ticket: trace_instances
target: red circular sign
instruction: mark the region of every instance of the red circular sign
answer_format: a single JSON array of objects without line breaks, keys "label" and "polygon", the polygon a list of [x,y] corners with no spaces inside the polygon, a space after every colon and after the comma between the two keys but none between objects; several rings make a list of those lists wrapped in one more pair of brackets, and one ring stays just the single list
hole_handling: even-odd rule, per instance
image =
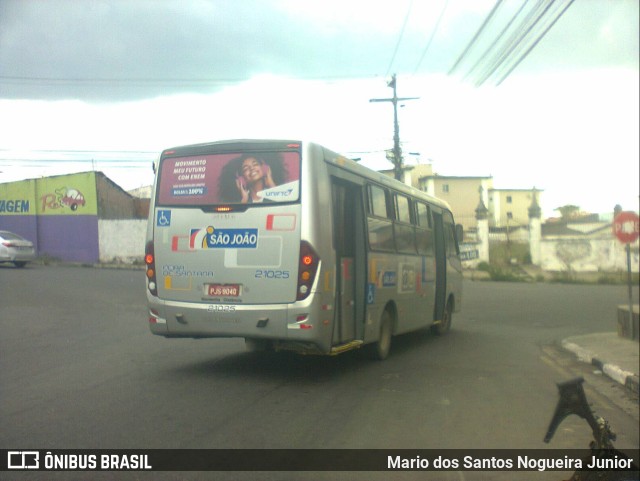
[{"label": "red circular sign", "polygon": [[613,232],[620,241],[624,243],[632,243],[636,241],[640,234],[640,224],[638,215],[633,212],[626,211],[620,213],[614,218],[613,225]]}]

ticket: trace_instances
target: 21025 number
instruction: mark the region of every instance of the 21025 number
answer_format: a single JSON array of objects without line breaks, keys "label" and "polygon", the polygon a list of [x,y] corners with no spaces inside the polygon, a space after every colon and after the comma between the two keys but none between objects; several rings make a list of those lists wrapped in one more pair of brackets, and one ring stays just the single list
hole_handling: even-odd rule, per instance
[{"label": "21025 number", "polygon": [[289,271],[285,270],[257,270],[255,273],[255,279],[289,279],[290,275]]}]

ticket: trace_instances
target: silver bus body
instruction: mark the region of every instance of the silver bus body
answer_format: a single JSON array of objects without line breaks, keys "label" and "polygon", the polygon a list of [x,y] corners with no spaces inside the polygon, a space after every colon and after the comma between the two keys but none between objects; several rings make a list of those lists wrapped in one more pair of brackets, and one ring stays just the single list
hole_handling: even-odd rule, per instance
[{"label": "silver bus body", "polygon": [[[152,197],[147,232],[147,293],[151,333],[167,337],[240,337],[254,343],[305,353],[335,354],[371,343],[380,344],[385,324],[389,324],[390,336],[431,326],[442,331],[448,329],[452,313],[460,308],[462,297],[462,274],[453,218],[446,203],[360,165],[317,144],[295,140],[233,140],[167,149],[160,155]],[[262,190],[254,197],[242,175],[242,168],[247,175],[262,178]]]}]

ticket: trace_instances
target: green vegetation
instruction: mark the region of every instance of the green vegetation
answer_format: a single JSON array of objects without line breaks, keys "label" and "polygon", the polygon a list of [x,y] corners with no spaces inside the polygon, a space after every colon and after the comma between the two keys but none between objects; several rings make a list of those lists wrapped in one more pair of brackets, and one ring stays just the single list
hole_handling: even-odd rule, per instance
[{"label": "green vegetation", "polygon": [[[577,272],[570,270],[555,272],[543,272],[530,265],[531,261],[528,243],[518,242],[491,242],[490,247],[490,263],[480,261],[475,270],[489,274],[484,278],[492,281],[515,282],[548,282],[568,284],[586,284],[619,285],[627,284],[627,271],[611,272]],[[639,273],[632,273],[632,281],[636,286],[640,281]],[[523,266],[528,267],[526,271]]]},{"label": "green vegetation", "polygon": [[522,264],[527,265],[531,263],[529,244],[524,242],[491,242],[489,248],[489,256],[492,265],[505,268],[515,264],[522,265]]}]

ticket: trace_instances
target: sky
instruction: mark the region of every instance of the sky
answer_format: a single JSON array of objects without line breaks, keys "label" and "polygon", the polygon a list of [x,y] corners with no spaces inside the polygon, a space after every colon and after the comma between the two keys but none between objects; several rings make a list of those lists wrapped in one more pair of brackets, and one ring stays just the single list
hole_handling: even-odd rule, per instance
[{"label": "sky", "polygon": [[398,103],[400,137],[405,163],[431,163],[438,174],[453,176],[492,176],[495,189],[540,189],[544,216],[558,216],[557,207],[573,204],[589,212],[608,213],[617,203],[627,210],[639,210],[639,2],[635,0],[323,0],[0,0],[0,182],[98,169],[127,190],[153,183],[152,162],[165,147],[233,138],[281,138],[313,140],[376,169],[391,169],[384,152],[393,148],[393,108],[391,102],[373,103],[370,98],[390,98],[393,92],[386,84],[395,73],[398,97],[417,97]]}]

